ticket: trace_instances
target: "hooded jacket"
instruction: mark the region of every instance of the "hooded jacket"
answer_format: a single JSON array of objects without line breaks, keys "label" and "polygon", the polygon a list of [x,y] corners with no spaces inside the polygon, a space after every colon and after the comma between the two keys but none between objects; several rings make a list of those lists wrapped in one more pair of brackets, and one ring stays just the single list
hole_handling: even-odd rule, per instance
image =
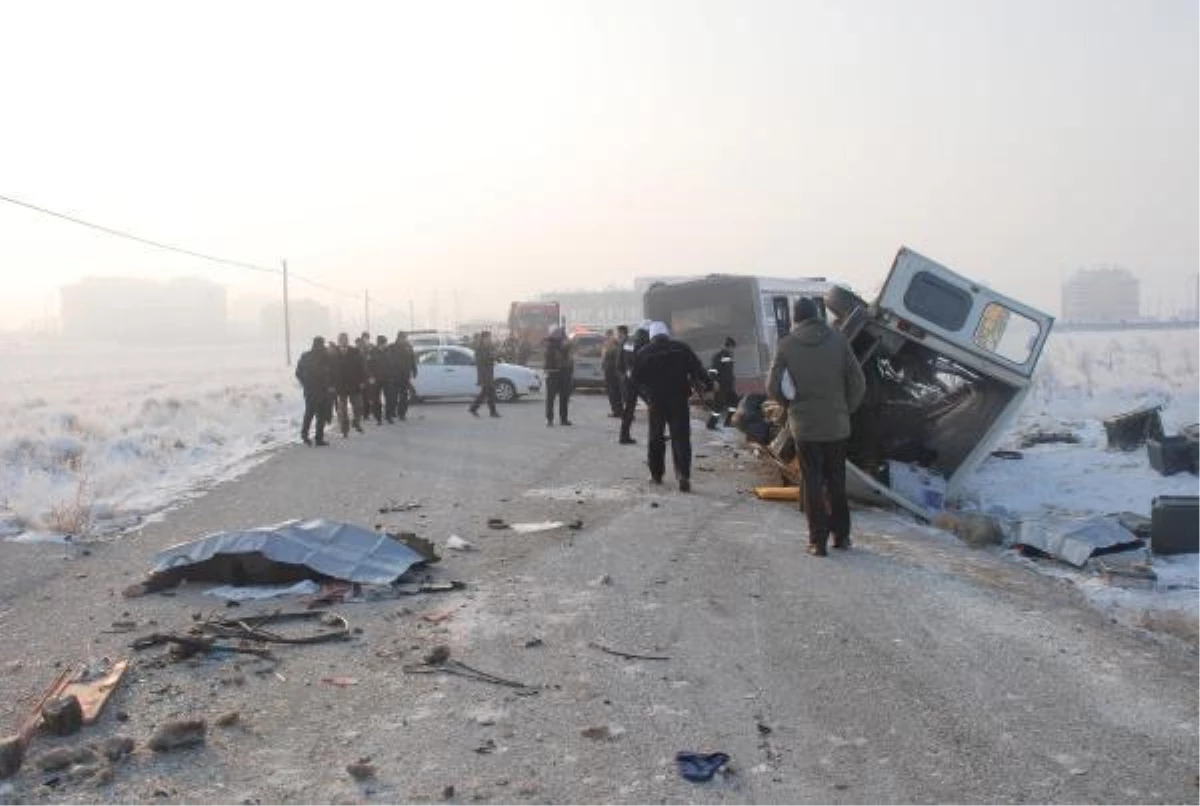
[{"label": "hooded jacket", "polygon": [[638,350],[634,358],[631,379],[652,406],[664,408],[686,406],[694,386],[711,389],[711,382],[699,359],[687,344],[662,336],[650,340],[648,344]]},{"label": "hooded jacket", "polygon": [[780,341],[773,360],[768,380],[768,394],[774,401],[786,402],[781,389],[782,375],[785,370],[790,372],[796,391],[794,398],[788,404],[789,424],[793,437],[799,442],[836,442],[850,437],[850,415],[860,406],[865,390],[865,379],[858,360],[844,335],[817,318],[799,322],[789,335]]}]

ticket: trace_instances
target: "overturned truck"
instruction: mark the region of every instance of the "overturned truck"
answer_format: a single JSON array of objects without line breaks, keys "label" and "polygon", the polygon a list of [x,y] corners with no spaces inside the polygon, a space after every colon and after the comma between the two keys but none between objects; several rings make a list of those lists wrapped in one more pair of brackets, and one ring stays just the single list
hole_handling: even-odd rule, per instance
[{"label": "overturned truck", "polygon": [[862,365],[868,386],[863,403],[852,419],[852,434],[848,449],[847,485],[851,497],[877,505],[898,505],[925,519],[941,508],[985,458],[1012,421],[1030,388],[1032,376],[1053,324],[1053,317],[995,292],[905,247],[898,252],[878,299],[869,304],[843,287],[830,287],[823,300],[835,326],[845,333]]}]

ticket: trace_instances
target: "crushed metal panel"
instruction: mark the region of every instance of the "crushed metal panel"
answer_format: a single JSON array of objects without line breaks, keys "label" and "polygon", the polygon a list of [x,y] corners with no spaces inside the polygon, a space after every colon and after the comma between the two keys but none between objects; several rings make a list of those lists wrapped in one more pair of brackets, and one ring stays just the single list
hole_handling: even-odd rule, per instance
[{"label": "crushed metal panel", "polygon": [[240,531],[221,532],[167,548],[155,555],[152,576],[178,570],[210,560],[219,555],[259,554],[272,562],[304,566],[326,576],[341,580],[366,584],[390,584],[413,566],[431,559],[386,534],[347,523],[318,519],[305,521],[296,520]]},{"label": "crushed metal panel", "polygon": [[1113,516],[1084,517],[1044,516],[1036,518],[1016,520],[1012,544],[1030,547],[1077,567],[1083,567],[1093,555],[1143,546],[1144,542],[1126,528]]}]

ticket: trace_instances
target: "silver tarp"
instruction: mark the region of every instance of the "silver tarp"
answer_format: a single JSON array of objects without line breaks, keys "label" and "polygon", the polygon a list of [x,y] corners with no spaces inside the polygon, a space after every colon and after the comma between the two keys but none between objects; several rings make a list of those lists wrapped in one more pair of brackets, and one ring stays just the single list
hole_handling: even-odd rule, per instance
[{"label": "silver tarp", "polygon": [[219,555],[260,555],[272,562],[306,567],[328,577],[351,582],[386,585],[392,583],[412,566],[433,559],[385,534],[351,524],[318,519],[303,521],[297,520],[239,531],[221,532],[170,547],[155,555],[152,575],[176,571],[211,560]]},{"label": "silver tarp", "polygon": [[1045,516],[1017,521],[1014,526],[1012,543],[1032,547],[1044,553],[1078,567],[1083,567],[1093,554],[1141,546],[1145,543],[1126,528],[1113,516],[1084,517]]}]

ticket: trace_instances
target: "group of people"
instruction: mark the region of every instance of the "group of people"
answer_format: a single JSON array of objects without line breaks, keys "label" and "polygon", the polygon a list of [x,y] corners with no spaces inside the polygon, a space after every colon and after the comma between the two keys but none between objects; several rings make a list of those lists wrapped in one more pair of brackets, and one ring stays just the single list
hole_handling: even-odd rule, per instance
[{"label": "group of people", "polygon": [[[851,414],[858,408],[866,391],[863,371],[845,335],[825,322],[815,301],[802,297],[794,306],[794,329],[778,343],[767,382],[768,397],[787,405],[789,430],[796,446],[802,478],[800,504],[809,525],[808,552],[825,557],[831,536],[833,548],[849,549],[851,521],[846,491],[846,454]],[[661,484],[666,471],[666,444],[669,438],[674,472],[680,491],[691,491],[690,398],[716,388],[715,413],[724,412],[727,424],[737,402],[733,361],[734,340],[731,336],[714,356],[708,371],[692,349],[682,341],[672,339],[664,322],[643,322],[632,335],[624,324],[610,332],[601,356],[611,417],[620,419],[618,444],[635,445],[631,430],[639,398],[646,403],[648,420],[647,460],[652,483]],[[381,335],[373,345],[365,332],[352,346],[345,332],[331,345],[318,335],[297,364],[296,375],[304,388],[305,406],[301,435],[305,444],[326,445],[324,430],[336,413],[343,438],[373,416],[378,424],[405,419],[418,365],[403,330],[391,344]],[[547,426],[572,424],[568,415],[574,368],[570,343],[561,327],[555,327],[545,341],[545,414]],[[474,417],[486,403],[491,417],[498,417],[493,373],[499,355],[490,333],[483,332],[475,343],[479,393],[468,409]],[[315,442],[309,438],[309,428],[315,422]]]},{"label": "group of people", "polygon": [[[332,423],[335,413],[341,435],[346,438],[352,428],[361,433],[363,421],[374,418],[378,425],[405,420],[412,393],[412,379],[417,376],[418,368],[413,349],[404,331],[400,331],[394,342],[389,343],[386,336],[379,335],[373,343],[368,333],[364,333],[351,344],[347,333],[339,334],[336,341],[328,343],[321,335],[314,338],[311,349],[302,354],[296,366],[295,374],[303,389],[305,404],[300,437],[306,445],[325,446],[325,427]],[[315,424],[315,440],[310,437],[310,429]]]}]

